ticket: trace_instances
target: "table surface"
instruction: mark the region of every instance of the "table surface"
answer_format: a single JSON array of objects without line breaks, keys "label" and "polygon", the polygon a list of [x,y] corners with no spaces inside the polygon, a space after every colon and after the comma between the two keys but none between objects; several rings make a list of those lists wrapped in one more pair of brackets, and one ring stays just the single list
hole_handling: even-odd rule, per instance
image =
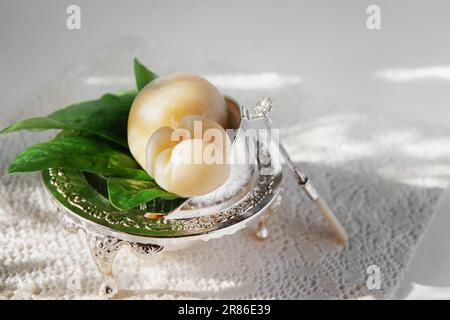
[{"label": "table surface", "polygon": [[[172,51],[182,50],[197,55],[207,55],[211,61],[232,61],[235,67],[258,72],[272,72],[305,80],[309,95],[327,88],[329,103],[346,103],[376,106],[381,105],[397,108],[401,112],[423,118],[427,116],[427,105],[432,104],[442,115],[439,120],[449,124],[450,114],[448,107],[450,71],[449,1],[376,1],[381,10],[381,30],[368,30],[366,9],[374,1],[303,1],[207,1],[153,1],[133,0],[126,3],[122,1],[77,0],[81,10],[81,30],[67,30],[66,25],[66,9],[73,1],[46,0],[37,2],[5,0],[0,3],[0,40],[2,44],[0,55],[0,85],[3,89],[1,112],[9,112],[26,96],[33,93],[70,67],[87,61],[101,49],[120,38],[132,36],[146,41],[152,45]],[[430,227],[425,234],[397,293],[397,298],[450,298],[450,253],[448,249],[450,234],[446,227],[450,222],[450,192],[446,192]],[[449,159],[446,153],[442,168],[447,173],[431,181],[435,187],[447,188],[449,178]]]}]

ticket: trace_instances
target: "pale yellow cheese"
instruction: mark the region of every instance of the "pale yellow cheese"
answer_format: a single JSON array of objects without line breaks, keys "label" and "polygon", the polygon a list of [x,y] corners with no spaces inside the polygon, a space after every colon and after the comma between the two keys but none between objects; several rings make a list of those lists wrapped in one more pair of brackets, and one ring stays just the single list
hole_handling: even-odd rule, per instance
[{"label": "pale yellow cheese", "polygon": [[153,81],[143,88],[134,101],[129,113],[128,124],[128,145],[133,156],[142,167],[146,168],[146,156],[145,151],[148,140],[153,133],[162,126],[167,126],[175,130],[182,118],[188,115],[201,115],[207,118],[214,120],[224,128],[228,128],[227,121],[228,117],[225,99],[217,89],[209,82],[205,79],[195,75],[179,73],[160,78]]},{"label": "pale yellow cheese", "polygon": [[[137,161],[156,181],[161,187],[180,196],[187,197],[206,194],[220,187],[228,178],[230,171],[230,166],[228,162],[228,154],[231,143],[223,128],[228,128],[228,117],[225,99],[213,85],[199,76],[187,74],[175,74],[152,81],[138,94],[130,110],[128,121],[128,143],[131,153]],[[213,154],[214,161],[222,157],[221,163],[211,163],[208,154]],[[212,138],[203,134],[213,131],[221,138]],[[203,131],[194,130],[195,124],[201,124]],[[180,139],[174,139],[173,135],[178,138],[187,134],[191,136]],[[202,162],[196,161],[200,157]]]}]

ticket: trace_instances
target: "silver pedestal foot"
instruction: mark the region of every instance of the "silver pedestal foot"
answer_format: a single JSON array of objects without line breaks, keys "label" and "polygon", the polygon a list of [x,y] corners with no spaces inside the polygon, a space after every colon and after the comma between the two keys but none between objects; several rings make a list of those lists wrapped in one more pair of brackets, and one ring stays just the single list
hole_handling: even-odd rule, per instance
[{"label": "silver pedestal foot", "polygon": [[272,214],[273,212],[278,210],[281,204],[281,195],[278,195],[277,197],[269,208],[268,208],[266,213],[262,216],[258,222],[258,224],[257,229],[255,234],[257,239],[262,241],[267,239],[269,236],[268,224],[268,220]]},{"label": "silver pedestal foot", "polygon": [[[269,232],[267,226],[267,218],[263,217],[262,217],[258,223],[257,230],[255,234],[258,240],[266,240],[269,236]],[[269,210],[271,211],[270,207]]]},{"label": "silver pedestal foot", "polygon": [[93,259],[96,264],[98,269],[103,274],[103,281],[99,291],[100,296],[108,299],[113,298],[118,291],[117,284],[113,276],[112,268],[114,259],[124,241],[108,236],[104,236],[92,233],[86,233],[87,238]]},{"label": "silver pedestal foot", "polygon": [[116,282],[112,276],[113,275],[109,276],[104,276],[99,292],[99,296],[104,298],[109,299],[113,298],[118,292],[118,287]]}]

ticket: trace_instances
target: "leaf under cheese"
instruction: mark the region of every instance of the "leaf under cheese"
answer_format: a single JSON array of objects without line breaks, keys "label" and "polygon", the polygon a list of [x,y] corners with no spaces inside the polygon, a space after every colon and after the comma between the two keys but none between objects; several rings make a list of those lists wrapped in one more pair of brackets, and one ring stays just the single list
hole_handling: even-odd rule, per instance
[{"label": "leaf under cheese", "polygon": [[39,171],[50,168],[67,168],[96,173],[109,177],[109,176],[140,179],[145,180],[153,180],[138,164],[130,154],[104,139],[93,136],[79,136],[63,135],[52,140],[34,145],[29,147],[20,153],[12,162],[8,170],[9,173]]},{"label": "leaf under cheese", "polygon": [[153,181],[143,181],[131,179],[116,178],[112,177],[107,180],[108,193],[109,199],[112,205],[121,210],[131,209],[137,206],[148,202],[156,198],[159,198],[165,200],[172,200],[181,199],[179,196],[164,190]]},{"label": "leaf under cheese", "polygon": [[77,130],[97,135],[117,143],[123,146],[127,146],[127,123],[129,111],[132,103],[135,97],[135,93],[126,93],[121,95],[107,94],[103,95],[100,99],[86,101],[74,104],[50,114],[46,117],[38,117],[20,121],[15,124],[0,131],[0,134],[21,130],[43,130],[50,129]]},{"label": "leaf under cheese", "polygon": [[134,61],[134,66],[135,78],[138,91],[139,91],[143,88],[149,83],[158,77],[158,76],[143,65],[139,62],[139,60],[135,58]]}]

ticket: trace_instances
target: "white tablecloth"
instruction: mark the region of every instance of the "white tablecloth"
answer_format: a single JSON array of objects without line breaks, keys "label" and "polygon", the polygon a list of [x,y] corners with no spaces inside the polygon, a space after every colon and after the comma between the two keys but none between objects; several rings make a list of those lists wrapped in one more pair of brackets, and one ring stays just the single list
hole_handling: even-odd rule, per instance
[{"label": "white tablecloth", "polygon": [[[146,262],[137,261],[125,248],[117,256],[114,270],[121,290],[118,297],[127,298],[385,298],[391,296],[399,282],[417,243],[428,223],[442,190],[435,173],[440,171],[438,164],[426,155],[442,152],[439,144],[427,143],[429,137],[438,139],[449,133],[450,129],[433,125],[432,118],[424,118],[412,112],[407,117],[390,108],[328,104],[327,90],[315,93],[307,92],[308,83],[299,78],[278,74],[260,74],[251,70],[236,70],[232,65],[208,60],[204,57],[191,57],[184,53],[177,54],[139,45],[134,40],[123,40],[109,47],[87,66],[75,67],[22,103],[20,108],[0,122],[4,126],[12,121],[35,115],[42,115],[73,102],[97,96],[104,92],[132,88],[132,59],[135,55],[160,74],[183,70],[206,75],[217,84],[224,93],[232,96],[245,105],[253,104],[261,97],[271,95],[276,103],[273,115],[275,125],[281,128],[282,137],[293,157],[309,175],[349,232],[350,242],[346,249],[337,246],[320,215],[289,178],[285,181],[282,209],[270,222],[271,238],[264,242],[257,241],[250,229],[223,238],[202,243],[188,250],[171,253]],[[96,298],[101,279],[92,261],[83,234],[67,234],[58,223],[55,207],[41,186],[38,174],[4,175],[7,165],[21,149],[52,134],[16,133],[1,137],[0,232],[0,296],[6,298]],[[367,267],[377,265],[381,272],[381,289],[371,291],[366,285]]]}]

